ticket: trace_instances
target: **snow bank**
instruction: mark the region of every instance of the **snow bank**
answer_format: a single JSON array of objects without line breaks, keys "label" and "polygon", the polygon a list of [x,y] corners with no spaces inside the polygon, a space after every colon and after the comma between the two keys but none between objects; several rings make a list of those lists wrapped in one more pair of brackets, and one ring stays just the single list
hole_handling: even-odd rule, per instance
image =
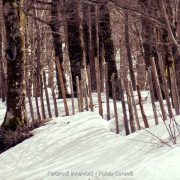
[{"label": "snow bank", "polygon": [[[68,117],[60,117],[50,121],[47,125],[34,130],[35,135],[31,138],[12,148],[0,155],[0,179],[7,180],[49,180],[53,179],[64,180],[153,180],[180,180],[180,175],[179,171],[180,163],[180,149],[178,144],[176,147],[170,147],[166,145],[162,145],[162,143],[145,130],[141,130],[126,137],[124,136],[117,135],[110,131],[111,127],[111,123],[104,120],[96,113],[89,112],[85,112]],[[168,135],[163,124],[161,124],[151,129],[151,132],[157,135],[164,140],[168,140]]]}]

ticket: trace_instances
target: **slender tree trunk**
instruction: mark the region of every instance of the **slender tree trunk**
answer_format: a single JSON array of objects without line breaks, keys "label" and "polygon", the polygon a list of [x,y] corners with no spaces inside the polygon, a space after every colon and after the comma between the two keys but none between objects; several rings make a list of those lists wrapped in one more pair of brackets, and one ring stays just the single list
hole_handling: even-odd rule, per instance
[{"label": "slender tree trunk", "polygon": [[166,6],[165,2],[162,0],[158,1],[160,2],[161,13],[163,18],[165,22],[165,27],[167,31],[168,35],[168,39],[170,46],[171,47],[174,60],[175,66],[176,77],[178,90],[178,94],[180,95],[180,75],[179,77],[180,71],[180,50],[177,39],[177,22],[174,15],[171,11],[172,10],[170,6]]},{"label": "slender tree trunk", "polygon": [[96,26],[98,19],[96,18],[95,9],[95,5],[84,3],[83,4],[83,30],[84,40],[86,55],[86,62],[90,67],[91,83],[91,87],[92,91],[96,91],[97,90],[96,85],[96,78],[94,78],[95,70],[95,57],[97,57],[97,50],[96,45],[97,47],[96,41],[97,37],[96,36],[97,32],[96,31]]},{"label": "slender tree trunk", "polygon": [[90,40],[91,34],[90,36],[91,32],[91,20],[90,5],[86,3],[83,3],[82,1],[82,10],[83,16],[82,21],[83,25],[82,23],[83,29],[83,36],[84,46],[86,54],[86,62],[89,66],[90,60],[91,59],[92,59],[91,55],[93,54],[90,54],[91,42],[90,43],[91,39]]},{"label": "slender tree trunk", "polygon": [[0,82],[1,86],[0,89],[1,93],[0,91],[2,102],[6,101],[5,100],[6,86],[5,78],[4,69],[3,58],[4,60],[3,55],[3,30],[2,26],[3,28],[2,20],[0,20]]},{"label": "slender tree trunk", "polygon": [[[154,25],[151,20],[150,21],[147,17],[143,17],[141,18],[142,26],[142,35],[144,54],[146,67],[146,71],[151,65],[151,58],[154,57],[156,67],[158,75],[157,77],[160,83],[161,84],[162,84],[162,80],[158,63],[158,57],[157,52],[158,54],[158,48],[160,43],[158,44],[163,37],[160,40],[160,36],[158,33],[154,33],[158,31],[157,27],[155,26]],[[157,9],[151,7],[158,7],[159,9],[159,5],[157,1],[149,0],[139,0],[140,3],[142,7],[145,11],[146,13],[151,14],[155,16],[159,17],[159,15],[157,11]],[[156,91],[154,91],[155,98],[158,99],[158,96]],[[164,93],[162,90],[162,94],[164,98]],[[162,37],[162,34],[161,35]]]},{"label": "slender tree trunk", "polygon": [[[63,76],[64,83],[65,87],[66,95],[68,94],[66,86],[66,79],[64,74],[64,70],[62,65],[63,63],[63,58],[62,43],[62,39],[60,33],[60,27],[58,22],[59,18],[59,10],[60,0],[52,0],[51,13],[51,25],[50,25],[52,32],[53,42],[55,54],[56,57],[58,57],[61,67]],[[57,67],[57,63],[56,65],[56,76],[58,88],[58,98],[62,98],[62,94],[60,86],[60,82]]]},{"label": "slender tree trunk", "polygon": [[[106,2],[100,6],[99,12],[100,30],[100,36],[102,39],[102,41],[105,53],[105,61],[108,62],[108,74],[109,80],[108,78],[109,86],[109,94],[111,98],[112,96],[112,89],[111,78],[113,73],[115,73],[115,80],[116,88],[116,92],[118,92],[117,83],[118,85],[118,77],[116,64],[114,52],[114,46],[112,38],[111,28],[110,19],[110,15],[108,7]],[[118,99],[119,97],[117,96],[116,98]],[[116,94],[119,95],[119,93]]]},{"label": "slender tree trunk", "polygon": [[[155,50],[154,41],[154,27],[152,23],[148,18],[144,17],[141,18],[142,26],[142,35],[143,45],[145,60],[146,68],[148,68],[151,64],[151,57],[155,56],[154,55]],[[153,0],[139,0],[140,4],[145,11],[147,13],[152,14],[153,12],[152,8],[150,8],[152,1]]]},{"label": "slender tree trunk", "polygon": [[136,88],[136,81],[133,68],[133,61],[131,51],[130,43],[129,28],[129,20],[128,13],[126,13],[125,16],[125,42],[127,53],[127,57],[129,65],[130,76],[132,83],[133,89],[135,92]]},{"label": "slender tree trunk", "polygon": [[97,50],[97,42],[96,44],[97,40],[96,42],[97,37],[96,26],[97,23],[95,23],[99,20],[96,17],[96,12],[95,14],[96,10],[95,5],[91,5],[90,10],[92,19],[91,26],[91,45],[92,43],[91,52],[91,56],[92,56],[90,60],[90,68],[91,76],[92,84],[91,82],[92,91],[96,91],[97,90],[96,83],[96,78],[94,78],[94,74],[96,73],[95,70],[95,57],[97,58],[98,53]]},{"label": "slender tree trunk", "polygon": [[75,97],[76,95],[77,97],[76,75],[77,76],[81,79],[81,75],[80,70],[84,68],[85,64],[85,55],[83,38],[82,33],[82,24],[81,20],[82,20],[80,15],[81,3],[76,0],[74,1],[67,1],[66,5],[67,11],[67,17],[68,15],[67,21],[67,25],[68,43],[69,57],[71,66],[72,78],[74,93]]}]

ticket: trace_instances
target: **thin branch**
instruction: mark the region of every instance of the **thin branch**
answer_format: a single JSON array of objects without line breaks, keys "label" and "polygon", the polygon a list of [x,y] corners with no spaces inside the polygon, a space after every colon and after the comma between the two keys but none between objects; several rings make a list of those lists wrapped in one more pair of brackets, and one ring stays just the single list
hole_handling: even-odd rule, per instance
[{"label": "thin branch", "polygon": [[40,22],[49,26],[50,24],[50,22],[48,22],[38,17],[33,15],[34,14],[29,13],[25,10],[22,8],[21,8],[23,12],[26,16],[29,16],[36,20],[38,20]]},{"label": "thin branch", "polygon": [[165,7],[164,2],[163,0],[160,0],[160,3],[163,15],[167,26],[168,34],[169,32],[170,41],[175,45],[177,45],[177,42],[175,38],[171,29],[170,22],[169,22]]},{"label": "thin branch", "polygon": [[115,0],[110,0],[110,2],[112,2],[115,6],[116,9],[130,11],[128,12],[135,13],[137,15],[146,17],[147,18],[151,20],[157,24],[162,26],[163,24],[164,26],[165,22],[163,20],[152,15],[140,10],[139,9],[124,5],[120,3],[119,3]]}]

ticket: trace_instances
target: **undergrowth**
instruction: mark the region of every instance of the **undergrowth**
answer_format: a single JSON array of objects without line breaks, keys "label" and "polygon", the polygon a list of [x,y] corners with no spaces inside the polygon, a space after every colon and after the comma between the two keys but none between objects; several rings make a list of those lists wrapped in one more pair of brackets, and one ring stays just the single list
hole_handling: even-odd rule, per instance
[{"label": "undergrowth", "polygon": [[23,128],[19,129],[18,129],[15,131],[11,131],[9,130],[7,131],[1,128],[0,129],[0,154],[4,152],[10,148],[13,147],[27,139],[28,139],[33,136],[32,130],[44,125],[44,122],[42,121],[38,121],[31,123]]}]

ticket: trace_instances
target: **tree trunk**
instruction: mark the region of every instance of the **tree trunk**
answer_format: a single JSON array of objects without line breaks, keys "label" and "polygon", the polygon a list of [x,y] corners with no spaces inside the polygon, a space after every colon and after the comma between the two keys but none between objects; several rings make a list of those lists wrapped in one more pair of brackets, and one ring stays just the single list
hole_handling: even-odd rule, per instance
[{"label": "tree trunk", "polygon": [[5,102],[6,90],[5,74],[4,73],[4,64],[3,59],[4,61],[3,54],[3,46],[4,48],[3,43],[3,27],[2,20],[0,20],[0,87],[1,85],[0,90],[1,92],[0,93],[1,97],[0,97],[2,100],[2,102]]},{"label": "tree trunk", "polygon": [[[142,35],[144,54],[145,58],[146,70],[151,66],[151,58],[154,57],[156,67],[158,75],[157,77],[159,80],[160,84],[162,84],[162,80],[158,63],[158,56],[157,54],[158,48],[157,44],[160,40],[160,36],[158,35],[160,34],[154,33],[158,31],[156,25],[155,27],[151,20],[146,17],[142,17],[141,19],[142,25]],[[154,6],[155,8],[155,6],[159,7],[159,5],[157,1],[149,0],[139,0],[140,4],[141,4],[142,8],[144,8],[146,13],[151,14],[155,16],[159,16],[158,15],[157,9],[151,7]],[[158,95],[157,94],[154,90],[155,98],[158,99]],[[162,91],[163,99],[164,97],[164,92]],[[160,44],[159,42],[158,46]]]},{"label": "tree trunk", "polygon": [[97,90],[96,85],[96,78],[94,78],[95,70],[95,57],[97,57],[97,53],[96,34],[96,21],[98,21],[95,14],[95,5],[91,4],[83,3],[83,28],[84,42],[86,54],[86,62],[90,67],[90,76],[92,81],[91,82],[91,87],[92,91],[96,91]]},{"label": "tree trunk", "polygon": [[133,62],[132,57],[130,44],[129,29],[129,22],[128,13],[126,13],[125,16],[125,42],[127,53],[127,57],[129,65],[130,78],[131,78],[133,89],[135,92],[136,88],[136,81],[133,68]]},{"label": "tree trunk", "polygon": [[176,77],[178,90],[178,94],[180,95],[180,75],[179,77],[180,71],[180,50],[179,45],[177,39],[177,23],[176,18],[173,13],[171,8],[168,3],[167,7],[165,3],[165,2],[161,0],[160,1],[160,6],[161,12],[163,19],[165,22],[165,27],[167,31],[168,37],[168,39],[170,46],[171,47],[174,60],[175,66]]},{"label": "tree trunk", "polygon": [[[151,20],[146,17],[141,16],[143,17],[141,18],[142,30],[142,34],[143,46],[145,59],[145,63],[148,68],[150,65],[150,58],[153,54],[154,48],[153,44],[154,36],[153,25]],[[151,4],[153,0],[140,0],[138,1],[142,9],[144,9],[145,12],[149,14],[153,14],[153,9],[151,8]]]},{"label": "tree trunk", "polygon": [[[108,78],[109,86],[109,94],[111,98],[112,96],[112,89],[111,78],[113,73],[115,73],[115,77],[116,91],[118,92],[117,83],[118,85],[118,77],[116,64],[114,52],[114,45],[113,43],[111,31],[110,16],[109,10],[107,6],[107,3],[105,3],[100,6],[99,12],[100,20],[99,18],[100,24],[100,37],[102,38],[102,42],[104,47],[105,55],[105,60],[108,64],[108,74],[109,80]],[[117,93],[117,94],[118,95],[120,93]],[[117,98],[119,98],[118,96]]]},{"label": "tree trunk", "polygon": [[8,129],[15,130],[18,128],[23,127],[26,123],[27,122],[25,106],[25,98],[24,65],[24,38],[23,34],[25,22],[24,16],[21,10],[21,6],[23,2],[23,0],[3,0],[3,10],[5,23],[6,35],[6,49],[7,69],[7,108],[5,117],[2,126],[4,129]]},{"label": "tree trunk", "polygon": [[68,42],[69,57],[71,66],[72,78],[74,93],[75,97],[76,95],[77,97],[76,75],[77,76],[81,79],[81,75],[80,70],[84,68],[85,63],[85,59],[84,44],[82,34],[82,24],[80,14],[80,3],[82,3],[77,1],[77,0],[75,2],[67,1],[66,5],[67,11],[67,17],[68,15],[67,24]]},{"label": "tree trunk", "polygon": [[[58,21],[59,17],[59,10],[60,0],[52,0],[51,13],[51,22],[50,26],[52,31],[53,43],[55,54],[56,57],[58,57],[61,67],[62,70],[64,83],[65,87],[66,95],[68,94],[66,86],[66,80],[63,67],[62,64],[63,64],[63,60],[62,43],[62,39],[60,33],[60,29]],[[56,76],[58,88],[58,98],[62,98],[62,94],[60,86],[60,82],[57,67],[57,63],[56,65]]]},{"label": "tree trunk", "polygon": [[92,58],[90,60],[90,68],[91,76],[92,84],[91,82],[92,91],[96,91],[97,90],[96,83],[96,78],[94,78],[94,74],[96,73],[95,70],[95,57],[97,57],[97,43],[95,42],[97,42],[96,38],[97,40],[96,34],[97,36],[96,28],[96,24],[98,23],[95,23],[99,20],[96,17],[96,10],[95,5],[91,5],[91,10],[90,8],[92,20],[91,25],[92,25],[91,32],[92,33],[91,36],[92,43],[91,41],[92,46],[91,48],[92,54],[91,52],[92,56],[91,54]]}]

